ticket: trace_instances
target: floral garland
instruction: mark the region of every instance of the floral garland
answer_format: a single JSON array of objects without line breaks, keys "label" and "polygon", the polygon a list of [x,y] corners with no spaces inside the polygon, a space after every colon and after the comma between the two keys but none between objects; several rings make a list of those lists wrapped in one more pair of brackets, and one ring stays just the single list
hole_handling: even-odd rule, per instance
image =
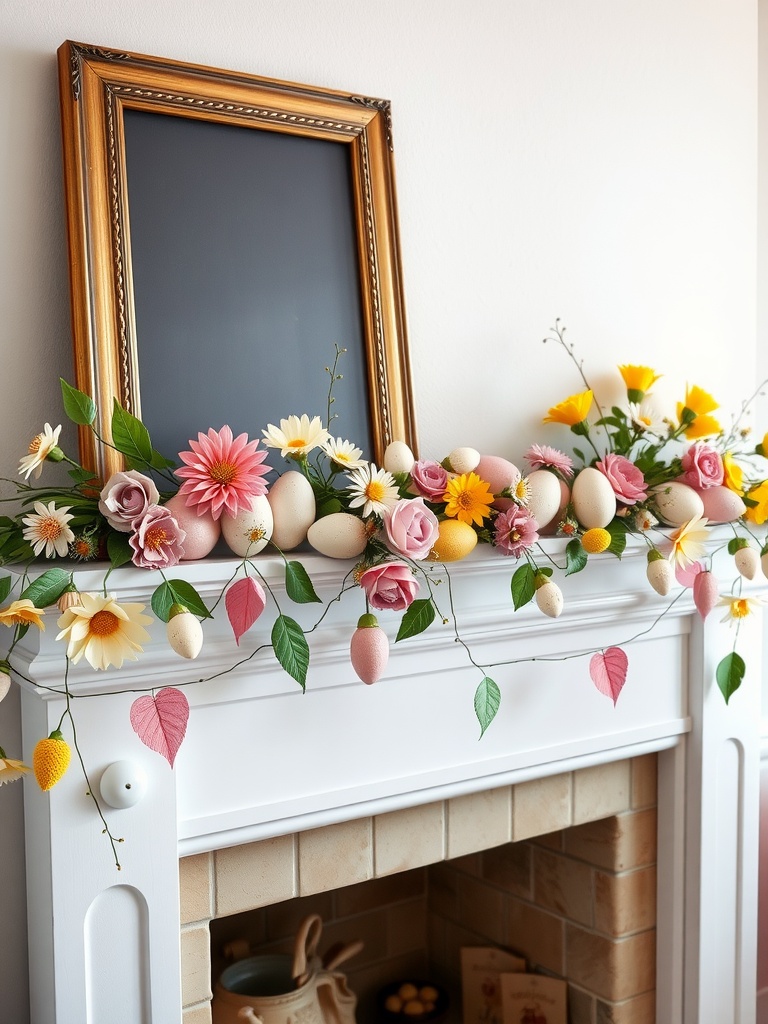
[{"label": "floral garland", "polygon": [[[69,558],[80,563],[103,557],[109,561],[103,593],[77,593],[72,572],[56,565],[29,581],[26,570],[16,597],[11,575],[0,577],[0,623],[14,630],[8,653],[0,662],[0,701],[10,689],[12,651],[31,626],[43,630],[46,610],[58,607],[57,638],[66,646],[65,709],[57,729],[37,743],[32,758],[35,777],[43,791],[52,788],[68,769],[72,750],[61,729],[67,719],[82,769],[67,678],[69,666],[85,659],[96,671],[119,667],[141,655],[152,619],[143,605],[120,602],[105,589],[108,574],[126,564],[159,571],[163,580],[150,599],[153,615],[166,623],[168,644],[180,656],[194,660],[203,648],[203,622],[222,600],[237,645],[273,600],[276,612],[269,639],[279,664],[305,689],[310,656],[307,639],[307,631],[281,609],[254,557],[269,543],[284,559],[287,598],[298,604],[320,602],[304,566],[285,554],[305,544],[327,556],[354,560],[340,594],[359,586],[367,608],[350,640],[350,664],[363,683],[373,684],[386,670],[390,642],[372,611],[402,613],[397,642],[425,631],[436,618],[454,625],[454,635],[481,676],[473,701],[482,736],[498,711],[502,691],[473,658],[457,627],[446,564],[465,558],[481,541],[518,563],[510,578],[513,609],[535,602],[546,616],[558,617],[565,602],[553,572],[573,575],[603,551],[621,558],[629,533],[641,536],[648,546],[647,581],[663,597],[676,582],[690,589],[702,619],[719,603],[736,626],[761,600],[742,596],[742,581],[768,569],[768,551],[752,530],[768,519],[767,437],[751,448],[741,421],[758,389],[726,432],[715,417],[718,402],[699,386],[689,386],[673,417],[659,418],[648,396],[660,375],[645,365],[619,365],[627,404],[602,410],[558,321],[546,340],[560,344],[576,365],[585,389],[551,407],[542,422],[567,425],[579,441],[571,456],[546,444],[533,444],[525,454],[525,472],[505,458],[460,446],[441,461],[417,460],[404,442],[392,441],[379,468],[351,441],[331,435],[340,349],[331,368],[326,418],[293,415],[263,430],[262,440],[234,435],[229,426],[199,434],[179,456],[180,467],[154,449],[145,425],[115,403],[109,443],[96,432],[97,406],[90,397],[61,380],[63,407],[68,418],[123,455],[127,468],[103,483],[59,447],[60,426],[45,425],[21,460],[13,498],[23,511],[0,518],[0,565]],[[173,763],[185,733],[190,706],[178,686],[134,700],[130,722],[141,740]],[[210,609],[190,583],[165,576],[181,560],[204,558],[222,537],[242,561]],[[722,596],[705,551],[709,524],[731,523],[734,535],[727,545],[738,575],[730,594]],[[593,652],[589,669],[596,688],[616,702],[627,677],[628,659],[621,646]],[[734,647],[717,667],[717,682],[727,703],[742,682],[746,665]],[[67,487],[36,486],[46,462],[66,462],[71,482]],[[31,770],[0,747],[0,785],[16,780]],[[538,543],[543,532],[567,538],[564,566],[552,560]],[[448,580],[450,618],[441,614],[435,598],[435,562]],[[287,460],[290,467],[269,487],[269,450]],[[88,788],[115,851],[115,841],[89,783]]]}]

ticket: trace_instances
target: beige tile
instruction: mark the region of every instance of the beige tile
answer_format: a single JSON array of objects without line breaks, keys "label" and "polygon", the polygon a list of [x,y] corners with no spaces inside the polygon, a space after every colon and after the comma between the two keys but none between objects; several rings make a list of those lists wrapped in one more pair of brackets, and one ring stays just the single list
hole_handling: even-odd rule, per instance
[{"label": "beige tile", "polygon": [[482,878],[517,896],[530,899],[532,895],[532,846],[526,842],[512,843],[482,853]]},{"label": "beige tile", "polygon": [[631,809],[638,809],[656,806],[657,800],[657,754],[653,753],[632,759],[631,780]]},{"label": "beige tile", "polygon": [[507,939],[506,897],[498,888],[468,876],[462,876],[459,886],[460,922],[465,927],[481,935],[490,943],[505,944]]},{"label": "beige tile", "polygon": [[422,898],[389,906],[387,910],[388,957],[397,956],[407,953],[425,949],[427,940],[427,913],[426,898]]},{"label": "beige tile", "polygon": [[511,787],[508,786],[453,798],[448,801],[447,840],[447,857],[453,858],[498,846],[511,840]]},{"label": "beige tile", "polygon": [[592,868],[583,862],[539,848],[534,850],[533,861],[534,895],[534,903],[538,906],[578,923],[591,926],[593,922],[593,893]]},{"label": "beige tile", "polygon": [[215,904],[217,916],[226,916],[287,899],[296,896],[295,841],[293,836],[285,836],[221,850],[215,852]]},{"label": "beige tile", "polygon": [[508,946],[514,951],[528,958],[532,963],[564,977],[564,924],[561,919],[545,911],[513,898],[508,899]]},{"label": "beige tile", "polygon": [[619,1003],[609,1004],[599,1000],[597,1004],[596,1024],[656,1024],[656,992],[649,992],[636,997]]},{"label": "beige tile", "polygon": [[546,834],[534,837],[529,842],[535,846],[542,846],[557,852],[562,852],[565,846],[564,839],[565,833],[568,829],[560,829],[560,830]]},{"label": "beige tile", "polygon": [[374,840],[375,876],[381,876],[429,864],[444,859],[445,854],[444,833],[444,806],[441,801],[427,805],[392,812],[374,817]]},{"label": "beige tile", "polygon": [[656,809],[634,811],[572,828],[565,833],[565,851],[596,866],[615,871],[622,871],[656,863]]},{"label": "beige tile", "polygon": [[212,1024],[211,1007],[209,1003],[205,1005],[184,1010],[182,1017],[182,1024]]},{"label": "beige tile", "polygon": [[568,990],[568,1016],[569,1024],[595,1024],[596,1000],[591,994],[580,989],[569,983]]},{"label": "beige tile", "polygon": [[207,927],[194,926],[181,929],[182,997],[182,1005],[186,1007],[211,999],[211,970],[209,932]]},{"label": "beige tile", "polygon": [[363,818],[302,832],[298,837],[299,894],[303,896],[366,880],[373,876],[372,818]]},{"label": "beige tile", "polygon": [[575,925],[566,924],[566,963],[567,977],[576,984],[609,1002],[620,1002],[652,990],[655,986],[655,930],[640,933],[623,939],[613,940]]},{"label": "beige tile", "polygon": [[573,773],[573,824],[578,825],[585,822],[597,820],[630,809],[631,763],[628,759],[618,762],[581,769]]},{"label": "beige tile", "polygon": [[571,773],[566,773],[518,784],[513,788],[513,839],[517,841],[535,836],[542,835],[567,827],[571,824]]},{"label": "beige tile", "polygon": [[657,883],[655,866],[617,874],[595,871],[595,915],[594,926],[597,930],[612,936],[625,935],[654,927],[656,922],[656,897]]},{"label": "beige tile", "polygon": [[412,870],[370,880],[336,890],[333,894],[334,902],[334,917],[343,918],[385,905],[412,899],[422,896],[426,898],[426,868]]},{"label": "beige tile", "polygon": [[180,901],[180,922],[184,924],[211,919],[213,915],[212,884],[213,856],[209,853],[179,859]]}]

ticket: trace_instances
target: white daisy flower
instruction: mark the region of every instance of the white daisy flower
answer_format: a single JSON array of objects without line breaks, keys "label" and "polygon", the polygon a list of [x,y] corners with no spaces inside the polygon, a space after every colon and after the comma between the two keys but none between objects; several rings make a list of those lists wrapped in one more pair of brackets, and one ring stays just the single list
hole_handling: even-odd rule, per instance
[{"label": "white daisy flower", "polygon": [[64,558],[67,554],[68,546],[74,539],[74,534],[67,524],[75,517],[69,514],[70,505],[57,508],[52,500],[47,506],[41,502],[34,502],[35,513],[22,518],[26,528],[23,532],[23,537],[33,546],[34,554],[39,555],[45,547],[45,557],[51,558],[57,555]]},{"label": "white daisy flower", "polygon": [[327,456],[336,464],[348,470],[360,468],[365,465],[366,460],[362,459],[362,450],[354,446],[353,442],[339,438],[329,438],[321,447]]},{"label": "white daisy flower", "polygon": [[301,458],[313,449],[324,444],[329,438],[328,431],[322,427],[321,417],[316,416],[310,421],[309,416],[303,413],[300,417],[292,415],[285,419],[281,419],[279,428],[270,423],[266,429],[262,431],[265,445],[272,448],[279,448],[283,457]]},{"label": "white daisy flower", "polygon": [[347,490],[353,495],[353,499],[350,503],[350,508],[357,508],[362,507],[364,517],[374,514],[382,515],[389,509],[395,505],[399,498],[399,492],[392,474],[383,469],[377,469],[374,463],[364,465],[348,474],[351,483]]},{"label": "white daisy flower", "polygon": [[663,434],[666,432],[663,418],[658,413],[654,407],[646,399],[641,403],[629,403],[629,417],[632,425],[635,429],[653,434]]},{"label": "white daisy flower", "polygon": [[653,513],[646,509],[641,509],[635,513],[634,518],[635,527],[639,530],[643,532],[649,531],[658,524],[658,520]]},{"label": "white daisy flower", "polygon": [[58,440],[61,429],[61,424],[52,430],[50,424],[45,423],[43,431],[35,436],[30,443],[28,449],[28,454],[20,460],[18,472],[28,480],[33,472],[35,480],[41,475],[43,463],[49,455],[58,445]]},{"label": "white daisy flower", "polygon": [[61,631],[55,639],[65,639],[67,643],[67,657],[76,665],[84,656],[94,669],[107,669],[111,664],[120,669],[125,659],[135,660],[151,636],[144,627],[153,621],[151,617],[143,614],[145,605],[136,603],[118,603],[114,594],[104,595],[81,593],[79,597],[79,603],[72,606],[57,620]]}]

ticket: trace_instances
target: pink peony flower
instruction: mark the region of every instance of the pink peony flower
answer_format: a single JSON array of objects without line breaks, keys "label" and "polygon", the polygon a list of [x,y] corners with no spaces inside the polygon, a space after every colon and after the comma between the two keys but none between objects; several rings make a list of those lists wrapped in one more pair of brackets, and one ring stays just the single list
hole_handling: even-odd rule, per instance
[{"label": "pink peony flower", "polygon": [[596,468],[605,475],[611,485],[617,499],[627,505],[631,505],[648,498],[643,474],[630,460],[623,456],[612,453],[607,453],[602,460],[596,463]]},{"label": "pink peony flower", "polygon": [[121,532],[132,532],[134,520],[142,517],[151,505],[159,503],[159,493],[152,479],[137,471],[131,470],[113,473],[100,493],[99,510],[113,528]]},{"label": "pink peony flower", "polygon": [[268,454],[266,450],[256,451],[259,440],[248,441],[247,434],[243,433],[234,438],[230,427],[225,424],[218,433],[211,428],[207,434],[199,433],[197,441],[190,440],[191,451],[179,452],[179,457],[186,465],[176,471],[176,475],[185,481],[178,492],[185,497],[187,506],[196,507],[198,516],[209,512],[217,521],[225,510],[233,518],[241,510],[250,508],[249,498],[266,494],[268,487],[262,476],[271,471],[271,467],[263,464]]},{"label": "pink peony flower", "polygon": [[557,449],[545,445],[533,444],[524,456],[531,466],[532,470],[547,468],[557,470],[566,478],[571,478],[573,474],[573,463],[570,457]]},{"label": "pink peony flower", "polygon": [[436,502],[442,502],[447,485],[448,479],[447,471],[437,462],[430,460],[420,460],[415,462],[411,470],[411,489],[426,500]]},{"label": "pink peony flower", "polygon": [[135,531],[129,539],[129,543],[134,552],[132,560],[136,566],[144,568],[168,568],[177,564],[184,556],[183,543],[187,534],[178,524],[171,511],[163,506],[152,505],[141,519],[135,522]]},{"label": "pink peony flower", "polygon": [[365,570],[359,578],[359,584],[364,590],[371,607],[380,610],[404,611],[410,606],[418,591],[419,585],[410,568],[402,562],[389,561]]},{"label": "pink peony flower", "polygon": [[539,537],[537,521],[526,508],[512,505],[497,516],[494,522],[495,531],[494,538],[494,543],[503,553],[518,558],[535,544]]},{"label": "pink peony flower", "polygon": [[424,498],[400,499],[384,517],[384,527],[388,546],[395,552],[407,557],[418,560],[425,559],[429,554],[438,536],[438,521],[435,515],[424,503]]},{"label": "pink peony flower", "polygon": [[703,443],[694,443],[683,456],[681,461],[684,474],[679,479],[689,486],[702,489],[720,485],[724,482],[724,465],[720,454],[712,447]]}]

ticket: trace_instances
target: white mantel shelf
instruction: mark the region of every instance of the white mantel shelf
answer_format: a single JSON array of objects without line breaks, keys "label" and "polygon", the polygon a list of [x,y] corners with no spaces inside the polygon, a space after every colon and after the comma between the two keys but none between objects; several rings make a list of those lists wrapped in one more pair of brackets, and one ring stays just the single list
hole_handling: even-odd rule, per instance
[{"label": "white mantel shelf", "polygon": [[[24,783],[34,1024],[177,1024],[181,1021],[179,975],[178,856],[302,830],[659,750],[658,1021],[662,1024],[753,1024],[755,1012],[757,832],[760,733],[761,629],[757,617],[742,624],[737,648],[748,665],[745,682],[726,708],[715,682],[715,665],[733,646],[734,630],[718,622],[719,608],[703,625],[687,592],[660,618],[669,600],[657,597],[645,580],[645,544],[633,542],[620,563],[610,555],[591,557],[586,571],[562,581],[566,607],[557,621],[544,617],[533,604],[514,613],[509,582],[517,563],[485,549],[448,568],[459,627],[476,660],[502,688],[502,708],[481,741],[472,698],[481,677],[454,638],[453,625],[436,621],[425,633],[392,646],[388,671],[374,687],[359,683],[348,661],[349,640],[365,604],[357,588],[343,595],[309,637],[311,658],[305,695],[266,648],[231,672],[221,673],[268,641],[275,610],[268,610],[236,647],[222,604],[205,624],[205,648],[195,663],[174,655],[158,622],[144,654],[118,671],[94,672],[86,665],[70,669],[69,682],[82,753],[94,788],[107,764],[128,759],[143,768],[149,780],[147,796],[130,810],[106,810],[112,831],[125,837],[118,874],[76,762],[50,795]],[[22,682],[24,757],[29,760],[34,743],[57,725],[62,713],[63,650],[52,621],[43,635],[32,629],[14,652],[13,665],[35,683]],[[137,690],[182,684],[192,707],[187,734],[172,772],[166,761],[143,746],[129,725],[129,709]],[[284,594],[282,560],[260,556],[258,565],[286,611],[306,628],[315,623],[353,564],[298,553],[325,605],[293,605]],[[627,682],[615,708],[590,682],[587,656],[610,645],[624,645],[630,661]],[[167,576],[187,579],[211,605],[237,563],[213,559],[175,567]],[[148,603],[158,575],[127,567],[111,574],[107,585],[121,600]],[[78,590],[102,590],[104,566],[75,570]],[[401,616],[380,612],[379,623],[394,639]],[[717,555],[725,590],[734,577],[727,554]],[[546,552],[563,565],[563,541],[545,540]],[[448,584],[435,588],[439,607],[449,617]]]}]

